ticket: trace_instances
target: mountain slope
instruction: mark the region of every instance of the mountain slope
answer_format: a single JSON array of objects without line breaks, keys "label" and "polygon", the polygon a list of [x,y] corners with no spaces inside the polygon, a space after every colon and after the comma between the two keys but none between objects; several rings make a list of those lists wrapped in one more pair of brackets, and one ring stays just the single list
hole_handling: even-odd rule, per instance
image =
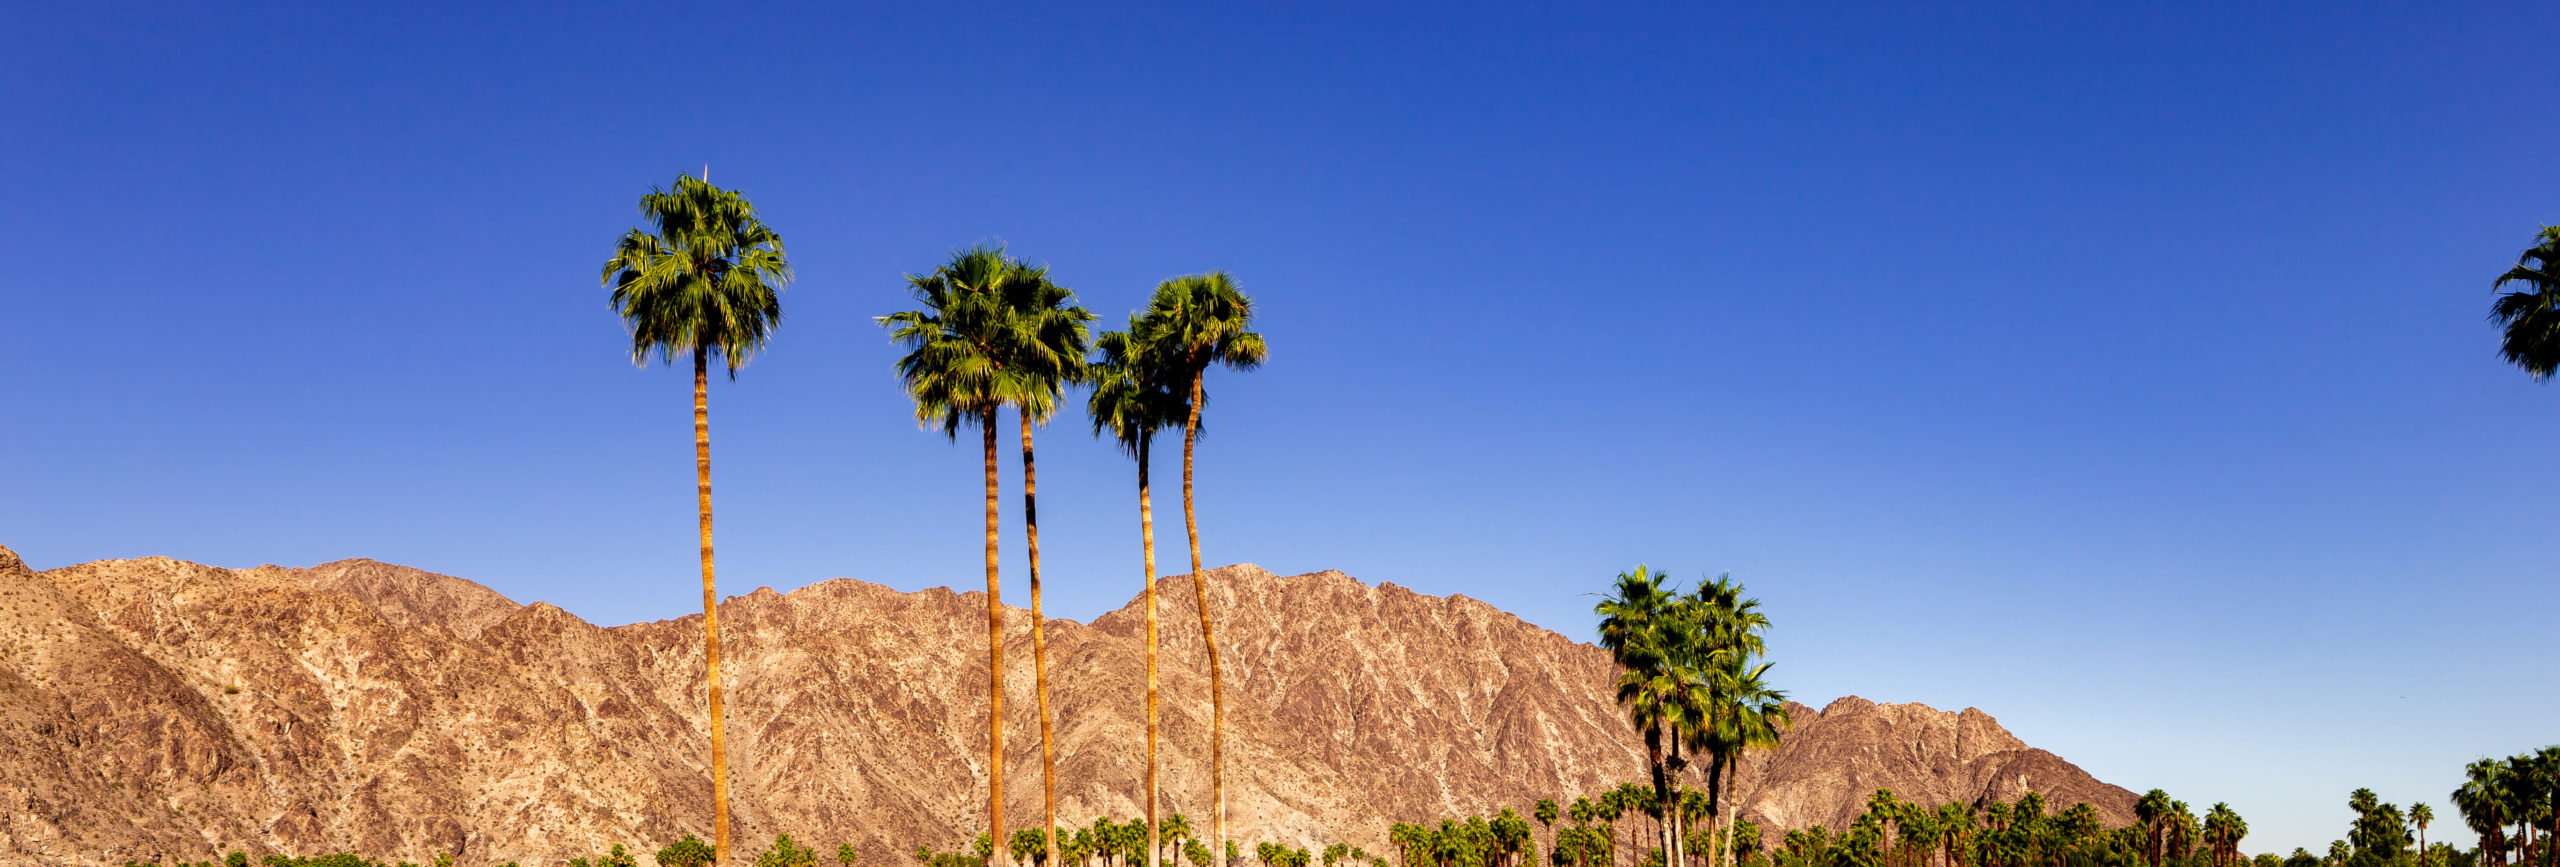
[{"label": "mountain slope", "polygon": [[[435,851],[533,863],[708,830],[709,795],[698,616],[601,629],[547,604],[519,605],[466,580],[368,561],[230,571],[164,559],[104,561],[34,574],[0,548],[0,806],[0,852],[45,863],[112,863],[155,856],[201,858],[218,846],[260,851],[349,848],[422,862]],[[1437,598],[1328,572],[1285,577],[1238,565],[1209,572],[1229,680],[1230,836],[1314,846],[1340,839],[1383,851],[1384,826],[1565,799],[1642,776],[1640,748],[1609,701],[1607,655],[1463,596]],[[736,816],[742,841],[786,831],[807,840],[854,840],[875,862],[925,844],[954,846],[980,829],[984,764],[983,598],[939,588],[909,594],[844,578],[781,594],[763,589],[722,602]],[[2032,785],[2059,805],[2087,799],[2112,821],[2128,820],[2133,796],[2019,741],[1978,710],[1954,713],[1844,698],[1819,713],[1803,707],[1782,749],[1750,761],[1738,781],[1745,808],[1774,827],[1842,823],[1877,786],[1926,802],[2012,796]],[[1135,603],[1089,623],[1050,622],[1062,824],[1136,815],[1143,776],[1143,612]],[[1189,578],[1162,581],[1166,806],[1207,829],[1207,694]],[[1041,804],[1027,614],[1008,615],[1008,820],[1037,824]]]}]

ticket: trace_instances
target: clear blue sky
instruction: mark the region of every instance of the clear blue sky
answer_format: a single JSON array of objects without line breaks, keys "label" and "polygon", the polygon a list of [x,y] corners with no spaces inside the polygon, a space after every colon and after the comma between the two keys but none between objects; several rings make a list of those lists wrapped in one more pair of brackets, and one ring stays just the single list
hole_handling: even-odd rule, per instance
[{"label": "clear blue sky", "polygon": [[[1118,320],[1162,277],[1226,268],[1260,299],[1273,362],[1252,375],[1217,374],[1200,484],[1207,557],[1468,594],[1585,638],[1591,590],[1641,560],[1688,577],[1728,569],[1767,600],[1779,682],[1816,705],[1840,694],[1982,709],[2110,781],[2242,810],[2255,849],[2319,848],[2345,832],[2349,788],[2444,807],[2464,761],[2560,741],[2549,671],[2559,606],[2560,397],[2494,358],[2490,281],[2559,209],[2549,5],[2202,4],[2204,9],[1805,7],[1800,16],[1692,8],[1015,8],[751,11],[725,6],[427,9],[20,4],[1,69],[11,204],[0,210],[0,539],[40,567],[154,554],[235,566],[367,556],[460,575],[609,624],[679,615],[696,606],[687,376],[631,366],[596,273],[643,191],[707,164],[783,232],[800,274],[772,352],[712,394],[721,578],[732,593],[848,575],[906,588],[978,582],[978,454],[914,428],[872,316],[903,308],[901,277],[974,240],[1005,239]],[[1089,619],[1138,588],[1131,465],[1069,420],[1044,434],[1044,552],[1056,615]]]}]

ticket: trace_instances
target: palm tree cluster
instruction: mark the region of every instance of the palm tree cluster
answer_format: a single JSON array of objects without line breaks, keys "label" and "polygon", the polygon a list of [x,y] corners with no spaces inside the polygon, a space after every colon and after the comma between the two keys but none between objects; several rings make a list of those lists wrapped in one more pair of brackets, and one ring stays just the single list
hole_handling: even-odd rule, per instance
[{"label": "palm tree cluster", "polygon": [[[1253,302],[1224,272],[1184,276],[1161,282],[1144,310],[1132,314],[1128,329],[1091,338],[1086,325],[1096,319],[1042,268],[1011,256],[1001,246],[981,245],[962,249],[932,272],[907,278],[918,309],[880,317],[907,352],[895,364],[922,423],[955,439],[963,425],[978,426],[984,453],[985,533],[989,662],[989,834],[1003,837],[1002,617],[998,564],[999,531],[997,425],[1004,407],[1017,410],[1024,472],[1024,516],[1044,783],[1044,827],[1056,827],[1055,744],[1050,722],[1037,527],[1036,474],[1032,430],[1054,414],[1068,386],[1092,385],[1087,405],[1096,435],[1108,437],[1137,459],[1144,587],[1142,600],[1148,616],[1146,823],[1151,833],[1157,829],[1159,731],[1158,633],[1150,468],[1152,440],[1156,432],[1179,425],[1183,432],[1183,502],[1193,581],[1211,685],[1212,850],[1224,840],[1223,679],[1199,537],[1192,480],[1209,368],[1254,369],[1268,356],[1262,337],[1252,330]],[[1046,834],[1041,862],[1058,863],[1058,838]],[[1152,867],[1162,842],[1151,838],[1142,849]]]},{"label": "palm tree cluster", "polygon": [[1089,827],[1071,830],[1057,829],[1053,838],[1029,827],[1016,832],[1009,846],[1010,853],[1021,862],[1044,864],[1053,839],[1066,863],[1078,867],[1127,867],[1146,862],[1151,840],[1159,841],[1162,849],[1188,857],[1197,867],[1207,867],[1208,849],[1197,840],[1188,818],[1177,812],[1165,819],[1161,827],[1152,829],[1140,819],[1117,823],[1107,816],[1097,817]]},{"label": "palm tree cluster", "polygon": [[1439,825],[1397,822],[1389,828],[1388,839],[1400,855],[1404,867],[1522,867],[1536,863],[1537,846],[1529,823],[1510,807],[1491,818],[1444,819]]},{"label": "palm tree cluster", "polygon": [[[1136,457],[1148,638],[1146,863],[1156,863],[1159,749],[1156,582],[1149,461],[1155,433],[1182,428],[1184,523],[1211,684],[1212,843],[1224,840],[1223,680],[1192,485],[1209,369],[1254,369],[1268,356],[1262,336],[1253,330],[1254,303],[1225,272],[1194,274],[1163,281],[1125,330],[1092,336],[1093,316],[1047,270],[988,244],[959,249],[929,273],[906,276],[916,308],[878,318],[905,351],[894,367],[921,424],[955,440],[964,426],[977,428],[984,458],[984,563],[988,592],[988,841],[1004,840],[1003,614],[999,589],[998,421],[1009,408],[1017,420],[1023,472],[1023,521],[1031,604],[1034,685],[1040,729],[1045,827],[1056,827],[1056,758],[1050,711],[1039,543],[1034,429],[1055,417],[1069,387],[1090,384],[1093,429]],[[710,478],[708,382],[715,360],[732,377],[762,349],[781,320],[779,294],[792,278],[781,238],[740,194],[710,184],[706,171],[644,194],[639,209],[648,226],[625,231],[601,271],[613,308],[628,327],[632,360],[692,360],[698,524],[713,803],[711,858],[726,863],[731,832]],[[1060,835],[1033,833],[1042,849],[1032,861],[1060,863]]]},{"label": "palm tree cluster", "polygon": [[[1673,863],[1685,864],[1687,810],[1680,809],[1680,776],[1690,763],[1684,755],[1707,754],[1704,812],[1713,830],[1727,830],[1734,812],[1725,808],[1735,766],[1747,750],[1774,746],[1789,721],[1784,692],[1768,685],[1763,636],[1769,621],[1739,583],[1724,575],[1683,594],[1667,583],[1667,575],[1641,565],[1617,576],[1612,593],[1596,606],[1601,642],[1623,670],[1617,682],[1617,698],[1646,745],[1653,795],[1644,811],[1657,819],[1659,845]],[[1728,865],[1729,847],[1717,846],[1708,857],[1710,867]]]},{"label": "palm tree cluster", "polygon": [[2482,759],[2467,765],[2465,782],[2451,794],[2451,804],[2480,839],[2474,857],[2481,866],[2513,864],[2542,867],[2560,865],[2559,827],[2554,824],[2560,817],[2560,746],[2551,746],[2502,759]]},{"label": "palm tree cluster", "polygon": [[1265,841],[1256,845],[1255,858],[1265,867],[1307,867],[1313,857],[1306,848],[1300,847],[1293,849],[1282,844]]}]

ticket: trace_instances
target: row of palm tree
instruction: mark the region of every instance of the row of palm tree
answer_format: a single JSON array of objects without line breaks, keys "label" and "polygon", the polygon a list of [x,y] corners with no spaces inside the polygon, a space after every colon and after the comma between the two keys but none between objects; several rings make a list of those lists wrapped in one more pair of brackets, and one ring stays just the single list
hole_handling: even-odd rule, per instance
[{"label": "row of palm tree", "polygon": [[[2226,805],[2216,804],[2201,826],[2182,804],[2155,790],[2144,798],[2151,806],[2138,806],[2136,823],[2108,829],[2094,807],[2084,802],[2051,814],[2042,795],[2030,790],[2013,803],[1995,800],[1982,805],[1940,804],[1934,807],[1898,799],[1890,790],[1880,790],[1868,799],[1868,809],[1839,834],[1817,825],[1788,831],[1767,862],[1775,867],[2185,867],[2243,864],[2237,849],[2247,824]],[[2257,867],[2274,867],[2273,856],[2261,856]]]},{"label": "row of palm tree", "polygon": [[[1773,747],[1789,721],[1785,693],[1768,685],[1763,634],[1770,623],[1754,599],[1745,597],[1743,586],[1724,575],[1685,594],[1668,584],[1668,576],[1641,565],[1617,576],[1613,592],[1596,605],[1601,643],[1623,670],[1617,681],[1617,698],[1645,743],[1654,799],[1650,814],[1664,818],[1659,829],[1660,845],[1674,863],[1683,863],[1686,815],[1675,806],[1676,779],[1689,762],[1682,752],[1707,754],[1706,814],[1716,831],[1728,831],[1733,811],[1725,808],[1737,762],[1751,749]],[[1730,847],[1718,846],[1708,864],[1725,867]]]},{"label": "row of palm tree", "polygon": [[[1011,256],[1001,246],[981,245],[958,250],[930,273],[907,276],[908,290],[919,308],[879,317],[905,351],[894,366],[922,424],[955,439],[963,426],[977,426],[983,451],[989,670],[988,832],[991,840],[1004,840],[1003,628],[999,580],[998,421],[1007,407],[1015,411],[1022,450],[1024,519],[1043,774],[1044,827],[1056,827],[1055,745],[1049,708],[1033,430],[1056,415],[1069,386],[1094,386],[1088,406],[1096,435],[1106,435],[1136,458],[1147,617],[1147,829],[1157,830],[1159,730],[1156,575],[1149,465],[1153,435],[1178,425],[1183,430],[1183,515],[1212,691],[1212,842],[1224,841],[1223,679],[1202,557],[1193,482],[1209,368],[1252,369],[1268,356],[1263,338],[1252,330],[1254,303],[1226,273],[1193,274],[1164,281],[1124,330],[1093,337],[1087,327],[1095,318],[1045,268]],[[709,371],[715,360],[733,378],[765,345],[782,318],[778,295],[792,279],[782,240],[738,193],[711,185],[707,169],[642,196],[639,209],[647,227],[626,230],[601,272],[612,307],[628,327],[633,362],[692,360],[697,506],[714,816],[714,857],[726,863],[731,830],[713,538],[708,412]],[[1042,835],[1044,860],[1060,863],[1056,835]],[[1153,867],[1158,840],[1145,847]]]},{"label": "row of palm tree", "polygon": [[1537,847],[1528,822],[1507,806],[1493,818],[1471,817],[1464,821],[1445,819],[1437,826],[1397,822],[1389,828],[1388,839],[1401,856],[1405,867],[1525,867],[1537,861]]},{"label": "row of palm tree", "polygon": [[1151,840],[1160,840],[1161,854],[1176,860],[1188,860],[1198,867],[1209,867],[1210,850],[1199,842],[1188,818],[1177,812],[1165,820],[1161,828],[1151,828],[1138,819],[1118,823],[1106,816],[1097,817],[1090,827],[1070,830],[1061,828],[1046,836],[1038,828],[1024,828],[1015,832],[1008,845],[1009,853],[1020,863],[1046,865],[1053,850],[1066,860],[1058,863],[1088,867],[1126,867],[1147,862]]}]

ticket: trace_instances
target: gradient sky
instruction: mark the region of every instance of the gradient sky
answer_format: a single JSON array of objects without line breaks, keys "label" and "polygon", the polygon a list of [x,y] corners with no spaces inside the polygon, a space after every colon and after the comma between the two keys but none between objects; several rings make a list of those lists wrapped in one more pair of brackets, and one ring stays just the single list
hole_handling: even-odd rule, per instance
[{"label": "gradient sky", "polygon": [[[0,70],[12,204],[0,209],[0,539],[38,567],[157,554],[234,567],[367,556],[463,576],[609,624],[675,616],[697,607],[687,376],[631,366],[596,273],[643,191],[707,164],[783,233],[799,273],[770,353],[711,393],[721,576],[729,593],[850,576],[908,589],[979,582],[978,454],[915,428],[874,316],[906,307],[901,277],[983,238],[1043,262],[1114,323],[1165,276],[1225,268],[1259,299],[1273,360],[1254,374],[1216,373],[1199,483],[1207,558],[1469,594],[1586,639],[1592,591],[1641,560],[1689,579],[1728,569],[1766,601],[1778,684],[1817,706],[1841,694],[1981,709],[2112,783],[2240,809],[2253,851],[2320,847],[2346,832],[2348,789],[2445,808],[2464,762],[2555,742],[2560,396],[2495,359],[2489,286],[2554,207],[2551,5],[2200,4],[2205,8],[1807,6],[1785,15],[1691,7],[1184,7],[592,8],[19,4]],[[1139,586],[1131,465],[1069,418],[1043,434],[1044,558],[1056,615],[1084,619],[1124,603]],[[1017,531],[1007,531],[1007,601],[1023,602]]]}]

